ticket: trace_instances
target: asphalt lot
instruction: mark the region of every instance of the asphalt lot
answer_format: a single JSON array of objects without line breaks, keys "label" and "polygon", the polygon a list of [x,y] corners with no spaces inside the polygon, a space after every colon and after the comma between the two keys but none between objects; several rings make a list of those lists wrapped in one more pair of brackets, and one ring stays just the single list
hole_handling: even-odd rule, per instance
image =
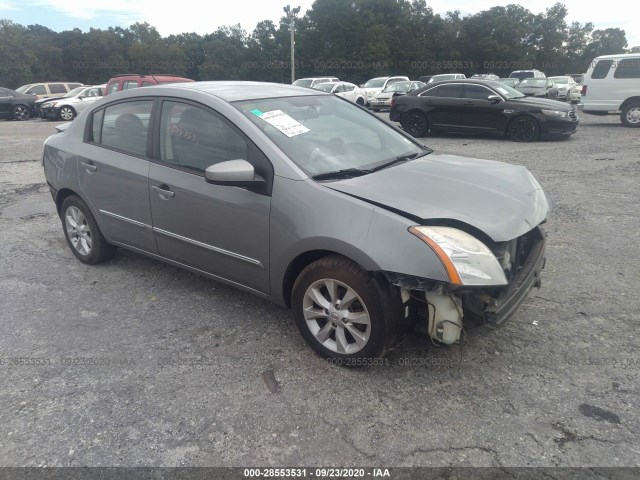
[{"label": "asphalt lot", "polygon": [[[288,311],[229,287],[130,252],[120,251],[113,260],[94,268],[78,262],[67,247],[40,165],[42,141],[54,131],[55,121],[0,122],[0,466],[450,466],[640,466],[640,348],[638,344],[640,268],[640,130],[621,127],[618,117],[581,116],[579,131],[569,140],[522,145],[499,139],[449,135],[428,136],[423,142],[439,151],[527,165],[556,204],[548,223],[548,258],[541,291],[534,291],[516,315],[496,332],[469,332],[464,345],[441,349],[415,336],[389,355],[387,365],[354,370],[334,366],[315,355],[298,334]],[[269,369],[275,374],[279,391],[271,394],[262,376]]]}]

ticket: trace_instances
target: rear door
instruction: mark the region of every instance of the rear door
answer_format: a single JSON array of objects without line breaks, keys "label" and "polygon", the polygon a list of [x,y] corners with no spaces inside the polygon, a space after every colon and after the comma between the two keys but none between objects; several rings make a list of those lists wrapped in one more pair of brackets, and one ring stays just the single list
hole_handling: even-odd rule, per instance
[{"label": "rear door", "polygon": [[97,217],[102,231],[108,240],[153,253],[157,251],[152,225],[148,185],[150,141],[149,134],[153,99],[141,99],[137,98],[109,105],[92,113],[90,130],[86,134],[86,155],[78,157],[78,174],[81,193],[89,203]]},{"label": "rear door", "polygon": [[[155,162],[151,164],[149,194],[155,235],[160,255],[172,260],[215,276],[235,285],[264,294],[269,294],[269,219],[271,202],[270,187],[273,177],[273,170],[269,161],[242,133],[218,113],[198,104],[164,99],[160,112],[158,143],[154,153]],[[205,181],[204,170],[215,163],[243,158],[254,165],[256,172],[266,179],[269,187],[266,191],[255,191],[245,188],[209,184]]]}]

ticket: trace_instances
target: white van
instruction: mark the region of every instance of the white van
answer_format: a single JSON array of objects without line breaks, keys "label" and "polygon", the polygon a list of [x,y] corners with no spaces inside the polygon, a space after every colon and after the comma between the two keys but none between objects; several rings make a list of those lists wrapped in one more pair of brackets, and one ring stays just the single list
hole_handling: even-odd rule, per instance
[{"label": "white van", "polygon": [[620,117],[623,124],[630,127],[640,127],[640,53],[632,54],[606,55],[595,58],[591,63],[582,83],[581,99],[584,113],[599,115],[616,114],[620,111]]}]

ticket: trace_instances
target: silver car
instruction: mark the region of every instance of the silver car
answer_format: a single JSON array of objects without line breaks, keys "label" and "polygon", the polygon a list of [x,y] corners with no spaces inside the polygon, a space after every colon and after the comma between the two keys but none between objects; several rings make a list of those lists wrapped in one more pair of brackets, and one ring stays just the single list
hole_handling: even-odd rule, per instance
[{"label": "silver car", "polygon": [[344,365],[359,365],[381,356],[399,343],[413,326],[444,345],[458,342],[464,322],[499,324],[515,312],[533,286],[539,286],[545,259],[545,239],[540,227],[549,212],[548,198],[534,177],[522,166],[436,153],[368,111],[331,94],[294,86],[247,82],[194,82],[130,90],[102,98],[45,143],[43,166],[70,250],[82,263],[97,264],[110,258],[120,246],[242,289],[292,309],[296,325],[313,350]]}]

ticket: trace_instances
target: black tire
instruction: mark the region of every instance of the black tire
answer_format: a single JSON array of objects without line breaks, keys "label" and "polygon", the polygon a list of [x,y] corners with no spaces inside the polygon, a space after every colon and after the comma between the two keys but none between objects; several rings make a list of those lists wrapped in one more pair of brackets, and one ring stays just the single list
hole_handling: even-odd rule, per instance
[{"label": "black tire", "polygon": [[24,121],[30,119],[30,111],[27,106],[22,104],[17,104],[12,109],[12,119],[19,121]]},{"label": "black tire", "polygon": [[76,113],[75,108],[74,110],[72,106],[64,105],[59,109],[58,114],[59,119],[65,121],[70,121],[74,119],[77,114]]},{"label": "black tire", "polygon": [[[101,263],[109,259],[115,254],[116,248],[105,240],[90,210],[82,199],[75,195],[71,195],[64,200],[61,209],[61,217],[63,230],[68,246],[77,258],[84,263],[92,265]],[[83,253],[73,244],[75,238],[76,242],[80,237],[80,234],[76,234],[73,240],[70,235],[72,235],[67,227],[67,215],[71,215],[71,208],[79,210],[84,218],[83,225],[88,226],[88,230],[91,241],[91,247],[87,253]]]},{"label": "black tire", "polygon": [[414,137],[422,137],[426,136],[429,131],[429,122],[427,118],[424,114],[420,112],[414,111],[415,112],[410,112],[404,116],[401,123],[404,130],[408,133]]},{"label": "black tire", "polygon": [[363,98],[362,97],[358,97],[360,98],[357,98],[356,103],[357,105],[364,106],[365,103]]},{"label": "black tire", "polygon": [[621,121],[625,126],[629,127],[636,128],[640,127],[640,103],[630,103],[623,108],[620,115]]},{"label": "black tire", "polygon": [[[319,259],[306,267],[300,274],[294,283],[292,295],[292,307],[294,320],[303,338],[316,352],[326,358],[333,359],[336,364],[346,366],[360,366],[371,364],[371,360],[383,356],[386,351],[387,333],[382,296],[367,273],[362,270],[357,264],[346,258],[338,255],[333,255]],[[331,331],[324,344],[311,331],[304,314],[306,291],[315,283],[324,280],[333,280],[343,285],[338,287],[338,291],[346,291],[344,284],[360,298],[349,305],[349,309],[355,308],[355,313],[366,312],[369,318],[368,330],[368,337],[365,344],[360,348],[356,343],[355,338],[350,333],[345,335],[352,341],[348,346],[361,349],[352,353],[339,353],[338,341],[336,336],[341,319],[327,314],[327,317],[310,320],[310,324],[320,329],[327,326]],[[333,350],[324,345],[334,344],[337,349]],[[331,304],[325,291],[324,300]],[[314,307],[322,308],[313,303]],[[334,326],[326,325],[331,322]]]},{"label": "black tire", "polygon": [[532,142],[538,139],[540,133],[540,129],[536,120],[529,116],[522,115],[517,117],[510,122],[508,129],[508,135],[511,140],[517,142]]}]

